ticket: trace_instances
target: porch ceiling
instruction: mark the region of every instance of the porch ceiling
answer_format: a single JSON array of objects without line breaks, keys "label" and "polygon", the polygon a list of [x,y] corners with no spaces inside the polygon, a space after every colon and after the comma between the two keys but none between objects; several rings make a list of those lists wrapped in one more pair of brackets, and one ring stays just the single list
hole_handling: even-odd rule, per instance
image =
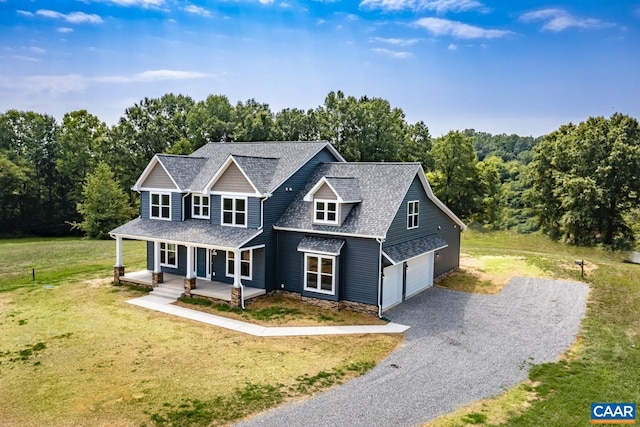
[{"label": "porch ceiling", "polygon": [[262,230],[214,225],[205,220],[197,220],[189,219],[181,222],[167,221],[152,219],[137,218],[111,231],[110,235],[139,240],[153,240],[213,247],[224,249],[228,248],[232,249],[239,248],[260,234]]}]

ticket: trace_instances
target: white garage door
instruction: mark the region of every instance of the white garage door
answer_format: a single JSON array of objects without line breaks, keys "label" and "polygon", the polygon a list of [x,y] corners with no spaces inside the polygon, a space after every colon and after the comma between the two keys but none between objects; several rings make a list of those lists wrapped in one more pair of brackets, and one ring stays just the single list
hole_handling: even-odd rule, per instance
[{"label": "white garage door", "polygon": [[383,282],[383,288],[382,309],[384,310],[398,303],[402,302],[403,278],[403,265],[401,262],[400,264],[387,267],[383,270],[384,277]]},{"label": "white garage door", "polygon": [[434,255],[433,251],[428,253],[414,258],[407,261],[406,290],[406,297],[409,297],[433,285],[433,275]]}]

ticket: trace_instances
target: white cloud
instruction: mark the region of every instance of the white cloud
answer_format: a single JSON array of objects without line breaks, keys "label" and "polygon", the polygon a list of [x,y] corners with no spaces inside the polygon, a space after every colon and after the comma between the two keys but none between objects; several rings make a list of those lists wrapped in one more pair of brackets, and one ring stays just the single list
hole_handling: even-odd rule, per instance
[{"label": "white cloud", "polygon": [[448,50],[455,51],[459,48],[458,47],[456,44],[452,43],[450,45],[449,43]]},{"label": "white cloud", "polygon": [[260,3],[264,5],[268,5],[273,4],[274,0],[258,0],[259,2]]},{"label": "white cloud", "polygon": [[513,34],[511,31],[503,30],[487,29],[467,24],[461,22],[438,18],[429,17],[419,19],[415,24],[426,29],[437,36],[449,36],[461,39],[470,39],[485,38],[489,39],[500,38]]},{"label": "white cloud", "polygon": [[69,33],[75,31],[71,28],[67,27],[59,27],[57,30],[58,32],[63,33]]},{"label": "white cloud", "polygon": [[191,14],[198,15],[206,17],[210,17],[211,15],[210,11],[201,7],[193,5],[188,5],[183,9],[187,12]]},{"label": "white cloud", "polygon": [[20,60],[32,62],[40,62],[40,59],[32,57],[30,57],[22,55],[13,55],[12,57]]},{"label": "white cloud", "polygon": [[129,7],[135,6],[136,7],[149,8],[160,7],[165,4],[165,0],[93,0],[94,2],[114,4],[118,6]]},{"label": "white cloud", "polygon": [[316,24],[317,25],[322,25],[326,23],[327,23],[327,21],[323,19],[319,18],[321,19],[317,19]]},{"label": "white cloud", "polygon": [[370,38],[370,42],[375,42],[389,44],[397,46],[410,46],[420,41],[421,40],[417,38],[411,39],[389,38],[374,37]]},{"label": "white cloud", "polygon": [[46,50],[42,48],[34,46],[33,46],[29,48],[30,51],[37,54],[42,54],[46,53]]},{"label": "white cloud", "polygon": [[359,6],[375,9],[380,9],[390,11],[396,11],[408,9],[411,10],[431,10],[438,13],[455,12],[462,12],[470,10],[478,10],[482,12],[488,12],[489,10],[484,4],[477,0],[362,0]]},{"label": "white cloud", "polygon": [[281,2],[280,4],[279,2],[279,6],[282,8],[287,9],[294,7],[289,3],[285,2]]},{"label": "white cloud", "polygon": [[374,48],[373,51],[377,53],[382,54],[398,59],[405,59],[413,56],[412,53],[404,51],[396,51],[384,48]]},{"label": "white cloud", "polygon": [[76,24],[81,23],[89,23],[98,24],[103,22],[102,18],[98,15],[94,14],[87,14],[83,12],[73,12],[66,14],[61,13],[56,11],[41,9],[36,12],[36,15],[50,18],[55,19],[61,19],[67,22]]},{"label": "white cloud", "polygon": [[587,29],[596,29],[614,26],[616,25],[594,18],[582,18],[575,16],[563,9],[553,8],[548,8],[526,13],[520,16],[520,20],[524,22],[543,21],[545,22],[541,29],[556,32],[560,32],[573,27]]},{"label": "white cloud", "polygon": [[32,17],[34,14],[32,12],[23,10],[17,10],[17,12],[19,15]]},{"label": "white cloud", "polygon": [[109,83],[123,83],[146,82],[174,80],[183,80],[209,77],[213,76],[211,74],[193,71],[165,70],[151,70],[129,76],[101,76],[90,78],[93,81]]}]

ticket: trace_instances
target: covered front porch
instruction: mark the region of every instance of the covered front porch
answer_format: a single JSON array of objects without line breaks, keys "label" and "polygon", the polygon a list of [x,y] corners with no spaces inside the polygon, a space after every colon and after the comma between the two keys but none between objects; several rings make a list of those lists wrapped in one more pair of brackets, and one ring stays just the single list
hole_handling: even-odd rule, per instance
[{"label": "covered front porch", "polygon": [[[194,286],[187,290],[185,286],[185,277],[179,275],[168,273],[163,273],[163,280],[161,283],[154,285],[153,280],[153,271],[149,270],[142,270],[126,273],[118,278],[120,283],[144,286],[158,288],[167,288],[177,291],[181,291],[186,294],[187,292],[192,296],[197,296],[216,299],[228,302],[232,302],[232,293],[233,285],[201,278],[195,278],[195,282]],[[247,286],[243,286],[244,299],[246,300],[260,296],[266,293],[265,289],[260,289]]]}]

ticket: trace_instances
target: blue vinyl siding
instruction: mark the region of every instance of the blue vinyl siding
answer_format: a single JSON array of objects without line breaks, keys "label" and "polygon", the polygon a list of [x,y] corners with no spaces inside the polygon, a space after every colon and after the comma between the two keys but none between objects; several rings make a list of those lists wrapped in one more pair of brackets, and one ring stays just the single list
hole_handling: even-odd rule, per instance
[{"label": "blue vinyl siding", "polygon": [[[436,277],[450,270],[459,266],[460,235],[459,227],[427,197],[419,178],[416,176],[411,184],[387,233],[383,248],[399,243],[434,234],[438,235],[447,242],[448,247],[437,252],[439,256],[434,259],[434,276]],[[407,203],[413,200],[419,200],[419,224],[418,228],[407,230]]]},{"label": "blue vinyl siding", "polygon": [[[248,244],[247,246],[257,245],[262,244],[266,244],[265,263],[265,282],[267,290],[279,289],[279,282],[276,281],[276,266],[283,257],[277,254],[276,236],[273,230],[273,226],[280,218],[284,212],[305,185],[312,173],[321,163],[334,162],[339,160],[325,147],[324,149],[319,152],[279,187],[274,191],[271,197],[267,199],[264,203],[263,233]],[[289,187],[293,191],[286,191]]]},{"label": "blue vinyl siding", "polygon": [[[253,250],[252,267],[252,280],[245,279],[241,279],[243,285],[258,288],[264,289],[265,269],[265,248],[261,248]],[[226,251],[218,250],[216,255],[214,257],[214,271],[215,275],[211,279],[219,282],[233,284],[233,277],[226,277]]]},{"label": "blue vinyl siding", "polygon": [[305,233],[287,232],[278,232],[277,237],[279,252],[277,271],[278,275],[277,288],[315,298],[334,300],[346,300],[373,305],[377,305],[379,261],[379,245],[375,239],[370,239],[334,236],[326,237],[344,238],[345,243],[340,254],[337,258],[336,271],[336,296],[304,291],[304,253],[298,251],[297,247],[301,240],[305,237]]},{"label": "blue vinyl siding", "polygon": [[150,215],[150,193],[147,191],[142,191],[140,194],[140,214],[141,218],[143,218],[148,219]]},{"label": "blue vinyl siding", "polygon": [[211,224],[216,225],[221,225],[221,195],[212,195],[210,202],[210,216]]},{"label": "blue vinyl siding", "polygon": [[[187,258],[186,247],[178,244],[178,268],[173,268],[161,266],[161,271],[164,272],[182,275],[186,275],[186,264]],[[147,241],[147,270],[153,270],[154,256],[154,242],[150,241]]]},{"label": "blue vinyl siding", "polygon": [[147,269],[149,270],[153,270],[154,254],[154,242],[148,241],[147,242]]},{"label": "blue vinyl siding", "polygon": [[172,221],[177,221],[178,222],[182,221],[182,193],[171,193],[171,211]]},{"label": "blue vinyl siding", "polygon": [[261,224],[261,203],[260,198],[254,197],[249,197],[247,201],[247,227],[249,228],[258,229]]}]

